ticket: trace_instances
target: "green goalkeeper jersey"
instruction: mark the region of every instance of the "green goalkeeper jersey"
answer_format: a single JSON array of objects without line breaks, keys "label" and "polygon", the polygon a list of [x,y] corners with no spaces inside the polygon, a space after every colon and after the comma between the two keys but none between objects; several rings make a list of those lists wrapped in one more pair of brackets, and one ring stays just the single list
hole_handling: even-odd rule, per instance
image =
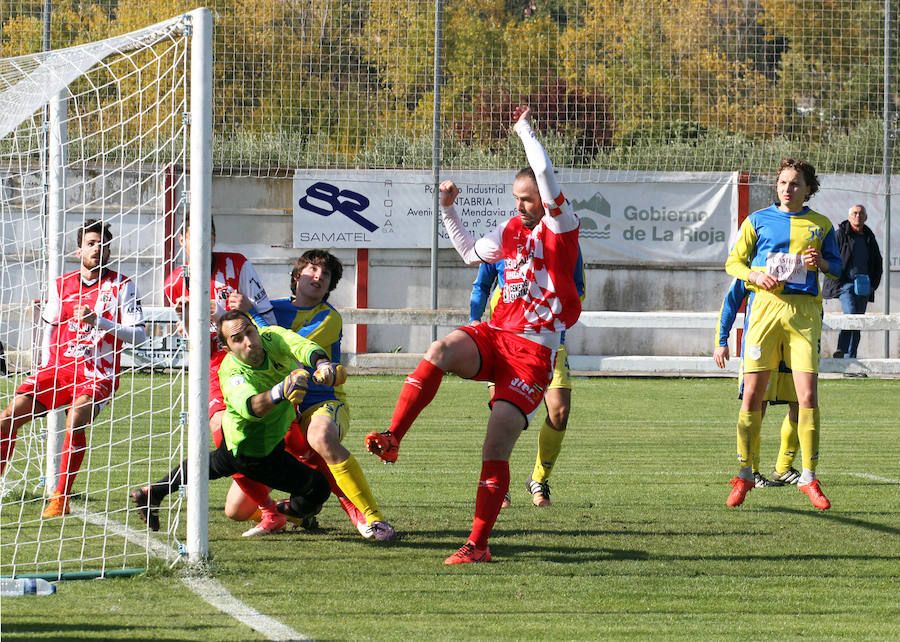
[{"label": "green goalkeeper jersey", "polygon": [[295,417],[294,406],[288,402],[278,403],[265,417],[257,417],[251,413],[248,404],[250,398],[260,393],[268,391],[296,368],[306,365],[312,366],[310,360],[315,352],[323,352],[322,348],[315,343],[289,330],[276,326],[258,328],[266,357],[261,367],[254,368],[242,362],[230,353],[222,361],[218,374],[226,407],[222,425],[226,445],[235,456],[263,457],[269,454],[284,437]]}]

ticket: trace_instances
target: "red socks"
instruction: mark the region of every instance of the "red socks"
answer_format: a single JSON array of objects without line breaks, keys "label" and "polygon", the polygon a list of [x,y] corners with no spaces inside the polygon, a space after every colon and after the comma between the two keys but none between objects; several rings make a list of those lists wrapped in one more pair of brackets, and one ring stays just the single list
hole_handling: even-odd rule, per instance
[{"label": "red socks", "polygon": [[0,475],[4,472],[7,464],[13,453],[16,443],[17,432],[15,429],[11,429],[9,434],[0,435]]},{"label": "red socks", "polygon": [[427,360],[423,359],[419,363],[415,371],[406,378],[397,401],[391,421],[390,431],[400,442],[420,413],[433,399],[441,383],[444,374],[442,370]]},{"label": "red socks", "polygon": [[505,495],[509,491],[510,475],[509,462],[500,460],[488,460],[483,462],[481,474],[476,495],[475,515],[469,540],[479,549],[483,549],[487,547],[489,537],[501,509],[501,505]]},{"label": "red socks", "polygon": [[76,477],[80,469],[86,453],[86,435],[84,429],[66,430],[61,456],[60,475],[55,494],[69,496]]}]

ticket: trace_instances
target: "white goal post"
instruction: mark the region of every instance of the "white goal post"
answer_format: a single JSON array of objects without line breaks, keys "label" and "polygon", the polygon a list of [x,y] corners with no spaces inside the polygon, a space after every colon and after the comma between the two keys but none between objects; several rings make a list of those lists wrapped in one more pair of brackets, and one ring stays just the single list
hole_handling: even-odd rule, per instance
[{"label": "white goal post", "polygon": [[[108,225],[112,236],[106,268],[131,280],[144,307],[164,306],[163,283],[167,271],[180,260],[174,238],[188,215],[197,274],[209,273],[212,152],[212,13],[201,8],[140,30],[66,49],[0,60],[0,226],[2,233],[0,276],[0,351],[5,369],[0,378],[0,407],[10,407],[18,389],[47,361],[42,311],[60,276],[79,270],[76,234],[92,218]],[[207,504],[209,281],[197,278],[191,287],[189,369],[158,357],[161,345],[174,343],[170,324],[146,319],[147,341],[137,346],[115,343],[122,365],[114,392],[84,431],[85,446],[68,445],[69,475],[61,475],[60,452],[68,407],[3,432],[4,448],[10,451],[0,483],[0,576],[80,577],[138,572],[154,557],[202,563],[208,558]],[[186,493],[177,493],[161,512],[161,533],[150,532],[131,503],[129,492],[162,476],[186,456],[190,462]],[[47,514],[46,496],[60,494],[64,479],[73,478],[61,515]],[[84,328],[89,341],[101,341],[105,330]],[[72,323],[63,303],[56,326]],[[101,284],[97,307],[110,302]]]}]

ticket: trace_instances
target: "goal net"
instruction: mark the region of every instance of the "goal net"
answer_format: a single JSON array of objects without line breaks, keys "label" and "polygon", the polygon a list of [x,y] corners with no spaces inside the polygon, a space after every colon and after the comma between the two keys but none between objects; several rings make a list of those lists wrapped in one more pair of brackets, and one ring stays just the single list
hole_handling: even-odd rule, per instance
[{"label": "goal net", "polygon": [[[151,532],[131,503],[130,491],[158,478],[186,456],[188,395],[186,342],[164,304],[164,276],[183,260],[176,237],[187,213],[192,25],[196,12],[131,33],[62,50],[0,60],[0,225],[2,232],[0,275],[0,337],[3,372],[0,378],[0,406],[10,409],[3,423],[3,451],[7,459],[0,488],[0,575],[46,574],[61,577],[78,573],[115,574],[146,567],[152,558],[177,561],[184,536],[183,499],[178,492],[160,508],[160,533]],[[77,233],[92,218],[107,224],[112,235],[108,261],[100,267],[128,278],[134,284],[139,304],[127,310],[127,295],[101,285],[91,301],[89,283],[75,276],[73,290],[65,292],[49,334],[66,331],[75,338],[64,351],[71,356],[86,345],[85,365],[68,366],[73,372],[118,372],[118,388],[101,408],[84,430],[85,443],[67,433],[67,405],[12,430],[22,412],[16,390],[27,390],[35,373],[50,370],[52,392],[40,399],[65,398],[64,366],[49,367],[45,319],[60,276],[81,270]],[[102,326],[74,322],[72,306],[79,301],[107,311],[121,323],[135,318],[135,307],[143,311],[146,340],[137,345],[113,339]],[[62,490],[67,502],[60,516],[48,516],[49,499]],[[68,494],[64,489],[81,455],[83,460]],[[105,345],[113,354],[101,355]]]}]

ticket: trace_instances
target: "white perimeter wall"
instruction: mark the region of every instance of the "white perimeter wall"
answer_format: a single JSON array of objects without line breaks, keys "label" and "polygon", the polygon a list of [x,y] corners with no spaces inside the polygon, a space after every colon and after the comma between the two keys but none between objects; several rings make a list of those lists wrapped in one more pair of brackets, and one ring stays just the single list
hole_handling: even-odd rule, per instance
[{"label": "white perimeter wall", "polygon": [[[292,178],[266,178],[226,177],[213,179],[213,211],[218,237],[217,249],[241,251],[253,261],[272,298],[289,296],[289,267],[302,250],[292,248]],[[716,312],[730,280],[720,265],[686,268],[676,265],[651,268],[586,262],[587,294],[584,304],[585,310]],[[636,330],[590,329],[577,326],[567,334],[570,355],[651,355],[696,356],[711,355],[716,340],[710,331]],[[369,308],[429,308],[431,303],[429,250],[385,250],[369,250]],[[135,276],[145,306],[162,306],[162,247],[148,250],[143,239],[127,232],[131,223],[127,220],[113,228],[123,254],[137,254],[140,258],[131,260],[123,271]],[[469,291],[477,270],[464,265],[453,250],[442,250],[439,257],[439,307],[468,309]],[[368,327],[368,351],[422,353],[431,341],[431,328],[373,325]],[[331,298],[336,307],[356,307],[356,251],[334,250],[345,266],[344,278]],[[864,333],[860,357],[883,358],[884,335],[880,332]],[[82,218],[81,209],[67,215],[65,250],[69,258],[65,270],[75,269],[73,229]],[[894,257],[891,313],[900,312],[900,257]],[[751,191],[751,211],[768,204],[769,190],[756,188]],[[355,326],[345,326],[344,353],[357,352]],[[822,354],[829,357],[836,345],[836,332],[825,332]],[[900,357],[900,333],[891,334],[890,357]],[[884,312],[884,292],[879,290],[869,312]],[[18,280],[28,290],[35,288],[26,275],[11,275],[13,283]],[[841,312],[838,301],[826,301],[826,312]],[[451,328],[440,327],[439,337]],[[99,213],[85,211],[84,216],[95,216]],[[40,293],[29,292],[32,299]]]},{"label": "white perimeter wall", "polygon": [[[288,296],[290,263],[304,250],[291,248],[291,179],[214,178],[214,200],[213,204],[219,248],[243,251],[256,265],[272,298]],[[717,311],[730,280],[720,265],[686,269],[675,265],[656,268],[586,263],[587,293],[584,310],[645,311]],[[577,326],[566,335],[570,355],[657,355],[694,356],[711,355],[716,339],[709,331],[635,330],[590,329]],[[431,303],[430,274],[430,250],[369,250],[369,308],[429,308]],[[442,250],[439,255],[439,284],[438,307],[468,309],[469,294],[477,269],[465,266],[453,250]],[[431,327],[370,326],[368,330],[368,352],[424,352],[431,340]],[[330,300],[337,307],[356,307],[356,253],[352,250],[333,250],[345,265],[344,278]],[[882,357],[884,341],[882,333],[865,333],[859,356]],[[900,312],[900,257],[894,258],[892,312]],[[768,205],[769,189],[760,188],[751,190],[751,211]],[[344,352],[355,352],[355,326],[345,326]],[[823,339],[823,356],[829,356],[836,346],[837,332],[828,332]],[[900,332],[891,335],[891,357],[900,357]],[[869,312],[883,312],[884,298],[879,290]],[[841,312],[838,301],[826,301],[826,312]],[[439,337],[452,328],[444,327],[438,329]]]}]

